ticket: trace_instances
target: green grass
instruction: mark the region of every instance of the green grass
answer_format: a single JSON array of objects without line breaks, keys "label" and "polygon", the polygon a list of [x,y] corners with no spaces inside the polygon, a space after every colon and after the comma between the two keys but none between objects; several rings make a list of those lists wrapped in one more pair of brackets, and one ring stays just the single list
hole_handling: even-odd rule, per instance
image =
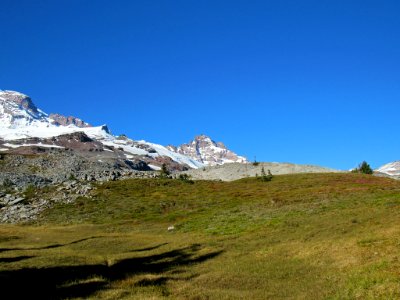
[{"label": "green grass", "polygon": [[[229,182],[199,181],[191,183],[178,180],[158,179],[136,179],[100,184],[93,199],[80,198],[74,204],[60,205],[46,211],[37,222],[27,225],[0,225],[0,289],[35,298],[127,299],[400,299],[400,225],[400,181],[358,174],[302,174],[296,175],[275,176],[270,183],[250,178]],[[166,231],[171,224],[175,226],[175,231]],[[22,281],[27,289],[18,289]]]}]

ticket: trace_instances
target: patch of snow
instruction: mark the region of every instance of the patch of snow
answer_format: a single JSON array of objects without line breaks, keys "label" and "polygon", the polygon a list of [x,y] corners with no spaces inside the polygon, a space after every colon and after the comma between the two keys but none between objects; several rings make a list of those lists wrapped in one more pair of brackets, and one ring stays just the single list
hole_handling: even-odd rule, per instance
[{"label": "patch of snow", "polygon": [[46,144],[39,143],[37,144],[22,144],[21,146],[27,147],[31,146],[35,146],[49,148],[56,148],[63,149],[66,147],[56,145]]},{"label": "patch of snow", "polygon": [[150,164],[147,165],[154,170],[158,170],[157,171],[161,170],[161,167]]},{"label": "patch of snow", "polygon": [[22,146],[20,145],[18,145],[6,143],[2,145],[10,148],[18,148]]},{"label": "patch of snow", "polygon": [[3,145],[11,148],[28,147],[35,146],[47,148],[58,148],[63,149],[66,148],[61,146],[49,144],[38,143],[36,144],[21,144],[19,145],[6,143],[6,144]]}]

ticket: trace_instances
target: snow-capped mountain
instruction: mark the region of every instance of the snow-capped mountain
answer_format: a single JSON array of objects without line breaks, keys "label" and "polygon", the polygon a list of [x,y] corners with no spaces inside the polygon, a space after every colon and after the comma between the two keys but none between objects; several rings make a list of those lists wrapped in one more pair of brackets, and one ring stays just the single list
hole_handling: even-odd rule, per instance
[{"label": "snow-capped mountain", "polygon": [[173,146],[166,146],[170,150],[182,154],[202,163],[209,166],[220,165],[227,163],[246,163],[248,162],[246,158],[242,156],[238,156],[237,154],[226,148],[226,146],[221,142],[215,142],[209,137],[205,135],[200,135],[195,137],[192,141],[186,144],[183,144],[177,147]]},{"label": "snow-capped mountain", "polygon": [[382,166],[375,171],[386,174],[392,176],[400,176],[400,161],[395,161],[390,163],[389,163]]},{"label": "snow-capped mountain", "polygon": [[0,91],[0,125],[2,129],[8,128],[9,129],[15,129],[29,126],[32,124],[39,124],[46,123],[49,121],[46,114],[38,109],[33,103],[31,99],[27,96],[17,92],[11,91]]},{"label": "snow-capped mountain", "polygon": [[[159,169],[160,165],[166,162],[188,167],[193,168],[204,167],[202,163],[184,155],[169,150],[164,146],[144,141],[135,141],[126,137],[119,137],[113,136],[105,125],[101,126],[93,127],[79,119],[71,117],[68,122],[68,118],[59,115],[55,118],[51,118],[48,114],[37,108],[29,97],[18,92],[10,91],[0,91],[0,151],[8,151],[19,148],[33,147],[48,148],[61,148],[81,150],[89,147],[91,151],[104,151],[113,152],[118,159],[122,157],[128,160],[140,160],[146,162],[152,169]],[[90,144],[84,147],[80,144],[81,140]],[[79,132],[83,133],[85,136],[75,136]]]}]

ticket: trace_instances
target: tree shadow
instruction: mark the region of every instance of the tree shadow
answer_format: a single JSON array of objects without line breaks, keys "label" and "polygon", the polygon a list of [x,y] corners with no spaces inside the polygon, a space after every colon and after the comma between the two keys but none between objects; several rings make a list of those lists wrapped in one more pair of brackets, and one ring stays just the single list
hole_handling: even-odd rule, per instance
[{"label": "tree shadow", "polygon": [[160,248],[161,247],[168,244],[169,243],[163,243],[155,246],[149,247],[138,249],[133,250],[130,252],[139,252],[148,251]]},{"label": "tree shadow", "polygon": [[171,272],[179,270],[182,267],[204,262],[221,254],[222,250],[199,255],[200,245],[192,245],[192,246],[147,256],[129,258],[118,261],[114,264],[110,265],[104,264],[69,266],[62,266],[43,268],[25,268],[17,270],[5,271],[0,271],[0,290],[3,295],[11,295],[13,299],[24,299],[28,298],[49,299],[58,299],[80,297],[85,298],[102,289],[106,289],[109,284],[115,281],[122,280],[136,275],[147,274],[153,274],[162,275],[161,278],[150,280],[141,280],[134,286],[146,286],[150,285],[165,286],[168,280],[178,280],[173,277],[164,276],[166,272]]}]

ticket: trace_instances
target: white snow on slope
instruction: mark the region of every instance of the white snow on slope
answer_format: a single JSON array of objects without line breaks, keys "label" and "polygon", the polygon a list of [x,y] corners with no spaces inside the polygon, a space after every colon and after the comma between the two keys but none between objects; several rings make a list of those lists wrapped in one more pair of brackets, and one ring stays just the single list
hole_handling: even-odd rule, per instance
[{"label": "white snow on slope", "polygon": [[161,145],[150,143],[145,141],[141,141],[139,142],[148,145],[157,151],[157,153],[161,155],[162,156],[167,156],[171,158],[173,160],[177,162],[182,164],[183,163],[188,165],[192,168],[196,168],[204,167],[204,164],[201,163],[184,155],[170,151],[165,147]]},{"label": "white snow on slope", "polygon": [[400,161],[396,161],[384,165],[377,169],[376,171],[387,174],[393,176],[400,176]]}]

